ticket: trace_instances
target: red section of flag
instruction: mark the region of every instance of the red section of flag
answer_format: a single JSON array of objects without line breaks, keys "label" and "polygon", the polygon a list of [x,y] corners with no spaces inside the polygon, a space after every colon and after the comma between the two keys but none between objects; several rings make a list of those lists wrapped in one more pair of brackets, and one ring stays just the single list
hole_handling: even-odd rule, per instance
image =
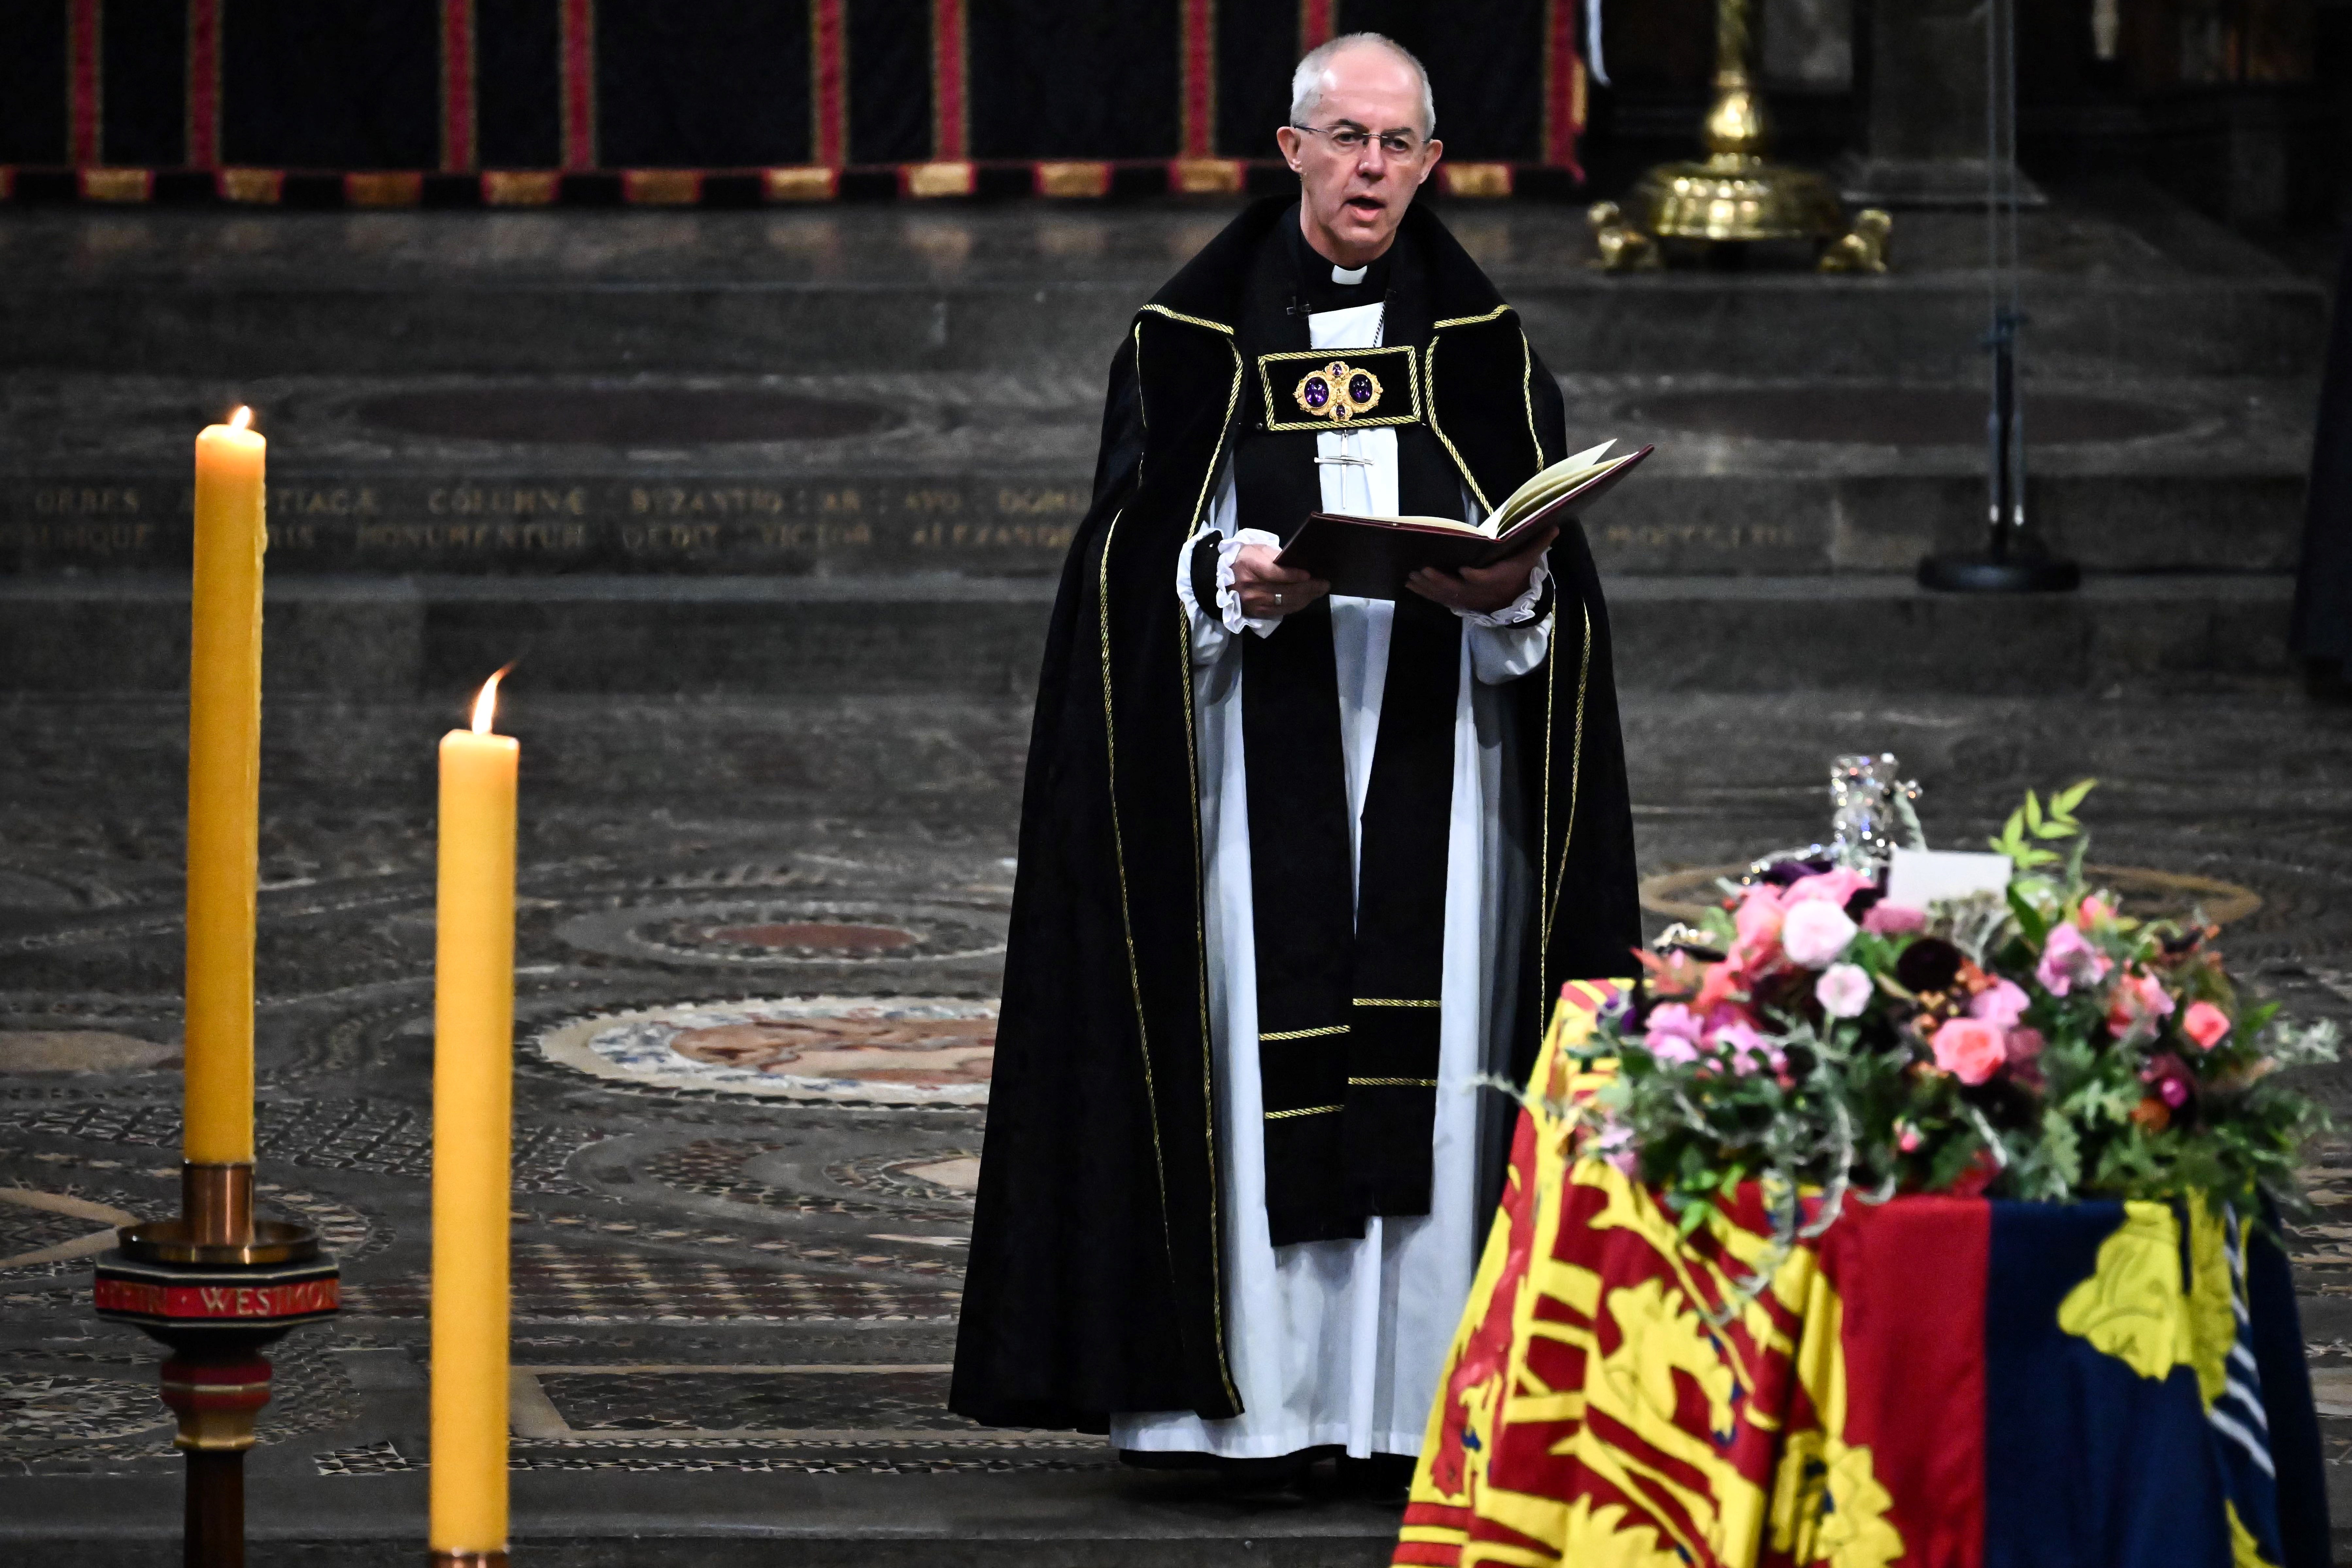
[{"label": "red section of flag", "polygon": [[68,20],[68,140],[70,162],[78,167],[102,163],[101,132],[101,0],[71,0]]},{"label": "red section of flag", "polygon": [[191,169],[217,169],[221,163],[220,106],[221,0],[189,0],[187,14],[188,29],[186,111],[184,161]]},{"label": "red section of flag", "polygon": [[846,162],[846,48],[844,0],[811,0],[813,138],[813,162],[830,167],[839,167]]},{"label": "red section of flag", "polygon": [[1905,1544],[1900,1568],[1980,1568],[1984,1531],[1985,1310],[1992,1205],[1980,1200],[1916,1195],[1880,1206],[1848,1201],[1842,1221],[1824,1237],[1823,1266],[1843,1300],[1843,1340],[1847,1374],[1846,1443],[1870,1449],[1872,1472],[1892,1497],[1889,1517]]},{"label": "red section of flag", "polygon": [[563,168],[572,171],[593,170],[596,163],[595,68],[596,64],[594,0],[561,0],[561,52]]},{"label": "red section of flag", "polygon": [[966,8],[964,0],[933,0],[933,96],[934,127],[933,159],[940,161],[963,160],[968,154],[968,108],[966,89]]},{"label": "red section of flag", "polygon": [[1585,68],[1577,42],[1578,0],[1548,0],[1545,19],[1543,147],[1545,163],[1567,169],[1581,179],[1577,146],[1585,120]]},{"label": "red section of flag", "polygon": [[1214,0],[1184,0],[1181,14],[1181,156],[1198,158],[1213,156],[1214,134]]},{"label": "red section of flag", "polygon": [[443,123],[441,168],[445,171],[460,172],[472,170],[477,163],[476,137],[477,51],[474,0],[441,0],[441,64]]},{"label": "red section of flag", "polygon": [[1299,0],[1299,46],[1301,56],[1334,37],[1334,0]]}]

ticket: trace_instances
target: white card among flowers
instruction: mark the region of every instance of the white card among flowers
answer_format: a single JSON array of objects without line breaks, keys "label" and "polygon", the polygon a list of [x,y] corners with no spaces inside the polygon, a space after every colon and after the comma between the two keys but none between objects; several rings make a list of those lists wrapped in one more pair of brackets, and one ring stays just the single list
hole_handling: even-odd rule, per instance
[{"label": "white card among flowers", "polygon": [[1930,850],[1896,847],[1892,851],[1885,901],[1892,905],[1926,911],[1934,904],[1988,893],[1999,898],[2005,893],[2015,867],[2010,858],[2004,854]]}]

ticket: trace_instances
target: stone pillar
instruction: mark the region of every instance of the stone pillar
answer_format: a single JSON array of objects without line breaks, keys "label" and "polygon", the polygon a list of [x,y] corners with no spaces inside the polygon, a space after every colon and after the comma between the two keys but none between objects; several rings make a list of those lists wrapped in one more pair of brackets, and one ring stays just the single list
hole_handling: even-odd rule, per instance
[{"label": "stone pillar", "polygon": [[[1987,29],[1991,9],[1990,0],[1857,0],[1856,78],[1862,99],[1863,148],[1836,172],[1845,202],[1891,206],[1982,206],[1987,199]],[[2042,205],[2041,194],[2020,177],[2020,198],[2027,205]]]}]

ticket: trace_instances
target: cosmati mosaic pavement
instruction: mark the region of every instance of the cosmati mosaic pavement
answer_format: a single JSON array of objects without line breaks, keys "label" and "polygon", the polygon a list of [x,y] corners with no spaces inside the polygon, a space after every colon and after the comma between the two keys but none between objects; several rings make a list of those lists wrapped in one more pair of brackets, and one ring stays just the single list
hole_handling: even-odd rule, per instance
[{"label": "cosmati mosaic pavement", "polygon": [[[1098,1468],[1113,1462],[1097,1437],[979,1431],[942,1410],[989,1079],[1026,710],[1020,702],[537,700],[518,685],[507,718],[525,748],[514,1182],[518,1469],[908,1474]],[[182,709],[164,699],[0,705],[0,1475],[163,1474],[173,1467],[151,1345],[88,1317],[88,1258],[121,1217],[169,1212],[176,1178]],[[273,704],[267,729],[258,1034],[262,1200],[322,1231],[345,1265],[344,1316],[285,1341],[254,1472],[326,1481],[413,1469],[424,1460],[432,898],[429,760],[446,710]],[[2223,938],[2241,972],[2297,1010],[2352,1016],[2352,713],[2282,696],[2111,700],[1736,699],[1632,695],[1626,721],[1645,869],[1717,864],[1821,834],[1830,754],[1892,748],[1924,782],[1929,831],[1948,845],[1988,831],[2018,791],[2095,773],[2108,782],[2088,806],[2101,860],[2231,880],[2264,900]],[[2352,1415],[2352,1142],[2314,1151],[2317,1218],[2294,1241],[2323,1403]],[[2329,1424],[2337,1458],[2352,1462],[2350,1420]],[[2316,1086],[2352,1110],[2344,1073]]]}]

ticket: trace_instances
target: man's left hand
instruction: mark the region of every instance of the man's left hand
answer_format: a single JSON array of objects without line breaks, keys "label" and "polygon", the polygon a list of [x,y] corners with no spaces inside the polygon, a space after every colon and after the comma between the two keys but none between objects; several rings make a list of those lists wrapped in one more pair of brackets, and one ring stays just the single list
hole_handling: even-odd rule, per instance
[{"label": "man's left hand", "polygon": [[1509,605],[1527,591],[1535,567],[1559,534],[1556,527],[1547,529],[1520,552],[1484,567],[1466,568],[1457,574],[1428,567],[1415,572],[1407,580],[1407,586],[1415,593],[1454,610],[1471,614],[1491,614]]}]

